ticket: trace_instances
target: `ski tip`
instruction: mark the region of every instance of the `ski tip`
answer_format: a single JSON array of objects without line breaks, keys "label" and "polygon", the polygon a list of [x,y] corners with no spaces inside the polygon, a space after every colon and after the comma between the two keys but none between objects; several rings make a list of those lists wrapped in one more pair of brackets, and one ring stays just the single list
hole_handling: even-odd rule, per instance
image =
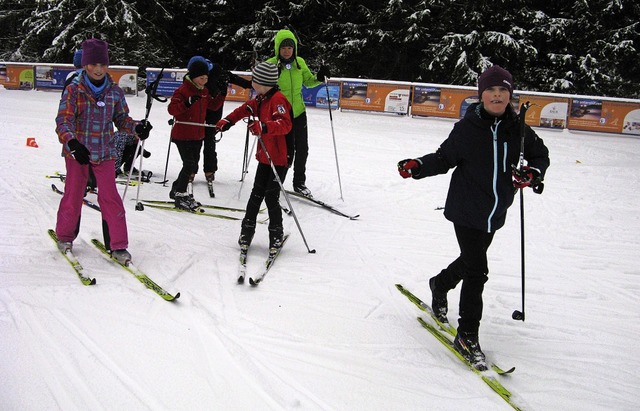
[{"label": "ski tip", "polygon": [[259,279],[254,280],[254,279],[250,277],[249,280],[250,285],[255,287],[256,286],[262,281]]},{"label": "ski tip", "polygon": [[179,291],[174,297],[172,301],[173,301],[177,300],[180,296],[181,295]]},{"label": "ski tip", "polygon": [[96,279],[94,278],[92,278],[88,284],[89,285],[95,285],[96,283]]},{"label": "ski tip", "polygon": [[237,282],[239,284],[244,284],[245,278],[243,276],[239,276],[241,277],[238,277]]}]

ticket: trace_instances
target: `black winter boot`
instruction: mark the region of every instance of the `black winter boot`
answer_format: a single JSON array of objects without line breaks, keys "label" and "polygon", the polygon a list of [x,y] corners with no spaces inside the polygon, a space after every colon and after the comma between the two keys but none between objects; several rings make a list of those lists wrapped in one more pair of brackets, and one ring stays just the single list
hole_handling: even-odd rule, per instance
[{"label": "black winter boot", "polygon": [[432,295],[432,309],[437,319],[444,324],[448,324],[447,314],[448,312],[448,306],[447,293],[438,291],[435,284],[436,277],[432,277],[429,281],[429,285]]},{"label": "black winter boot", "polygon": [[480,371],[484,371],[488,369],[486,363],[485,355],[482,351],[479,342],[478,333],[470,333],[460,332],[459,329],[453,344],[455,349],[470,362],[473,367]]},{"label": "black winter boot", "polygon": [[270,252],[274,251],[282,247],[284,236],[283,229],[282,225],[277,227],[269,228]]},{"label": "black winter boot", "polygon": [[241,227],[241,232],[238,240],[238,244],[242,247],[249,247],[251,243],[255,233],[256,222],[252,220],[243,219]]}]

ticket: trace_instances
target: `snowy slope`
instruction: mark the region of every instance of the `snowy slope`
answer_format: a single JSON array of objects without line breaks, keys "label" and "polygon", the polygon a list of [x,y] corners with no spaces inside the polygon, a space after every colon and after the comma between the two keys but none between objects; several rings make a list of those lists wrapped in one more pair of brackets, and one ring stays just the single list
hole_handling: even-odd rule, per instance
[{"label": "snowy slope", "polygon": [[[340,199],[331,129],[327,110],[309,109],[310,146],[308,185],[317,197],[361,218],[354,222],[295,199],[291,200],[310,248],[318,252],[309,254],[292,218],[285,216],[285,230],[292,234],[277,263],[259,288],[236,284],[239,222],[150,209],[135,211],[136,188],[128,189],[126,201],[130,247],[136,265],[169,291],[182,293],[176,304],[162,300],[125,271],[105,259],[89,242],[101,236],[100,214],[85,207],[75,252],[98,285],[83,286],[45,232],[54,226],[60,197],[51,191],[47,174],[65,170],[53,124],[60,94],[52,92],[0,90],[0,147],[5,171],[0,182],[0,366],[0,410],[360,410],[508,410],[509,406],[422,328],[415,318],[422,313],[393,287],[398,281],[429,302],[428,280],[454,259],[458,251],[452,226],[436,208],[444,205],[450,175],[409,182],[397,176],[396,161],[433,151],[451,130],[454,121],[335,111],[333,115],[344,201]],[[511,320],[512,310],[520,308],[520,219],[517,199],[490,250],[490,279],[485,289],[485,315],[480,329],[483,350],[504,366],[517,366],[515,373],[500,380],[518,396],[519,404],[530,410],[636,410],[640,389],[635,343],[640,340],[639,193],[634,184],[639,171],[640,141],[634,137],[537,129],[552,153],[544,195],[525,193],[527,277],[526,323]],[[216,176],[216,199],[209,199],[201,172],[196,178],[195,195],[202,202],[244,208],[251,187],[255,160],[238,199],[245,130],[239,125],[226,132],[218,146],[220,169]],[[153,155],[143,163],[157,182],[164,173],[169,131],[166,104],[154,102],[150,119],[155,128],[145,146]],[[249,274],[256,272],[266,256],[267,226],[259,226],[249,257]],[[168,186],[144,183],[139,193],[143,199],[168,199]],[[129,97],[133,118],[144,116],[146,98]],[[168,179],[175,179],[180,165],[175,145],[170,152]],[[459,289],[449,295],[455,325]],[[40,148],[26,147],[26,137],[34,137]],[[238,103],[226,103],[226,114]]]}]

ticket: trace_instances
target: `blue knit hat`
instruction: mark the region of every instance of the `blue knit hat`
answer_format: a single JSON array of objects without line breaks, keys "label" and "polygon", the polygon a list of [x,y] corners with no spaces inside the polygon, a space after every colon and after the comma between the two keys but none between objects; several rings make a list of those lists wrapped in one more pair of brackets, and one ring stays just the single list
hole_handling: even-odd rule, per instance
[{"label": "blue knit hat", "polygon": [[213,64],[210,60],[198,55],[199,56],[193,56],[189,61],[187,65],[187,69],[190,70],[192,65],[195,61],[200,61],[206,63],[208,67],[209,72],[213,69]]}]

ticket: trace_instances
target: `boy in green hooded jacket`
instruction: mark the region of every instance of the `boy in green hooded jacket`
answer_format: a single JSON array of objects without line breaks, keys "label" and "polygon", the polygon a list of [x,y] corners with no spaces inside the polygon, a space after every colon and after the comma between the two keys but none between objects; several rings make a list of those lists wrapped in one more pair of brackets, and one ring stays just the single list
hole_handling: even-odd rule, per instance
[{"label": "boy in green hooded jacket", "polygon": [[281,92],[285,95],[292,106],[293,129],[287,138],[289,165],[294,168],[293,185],[294,191],[311,198],[311,192],[306,186],[306,164],[308,156],[308,141],[307,118],[302,93],[302,86],[310,88],[315,87],[325,82],[330,75],[328,68],[323,66],[314,77],[303,58],[298,56],[297,47],[298,43],[294,34],[290,30],[282,29],[276,35],[274,41],[275,56],[265,61],[277,65],[279,72],[278,86]]}]

